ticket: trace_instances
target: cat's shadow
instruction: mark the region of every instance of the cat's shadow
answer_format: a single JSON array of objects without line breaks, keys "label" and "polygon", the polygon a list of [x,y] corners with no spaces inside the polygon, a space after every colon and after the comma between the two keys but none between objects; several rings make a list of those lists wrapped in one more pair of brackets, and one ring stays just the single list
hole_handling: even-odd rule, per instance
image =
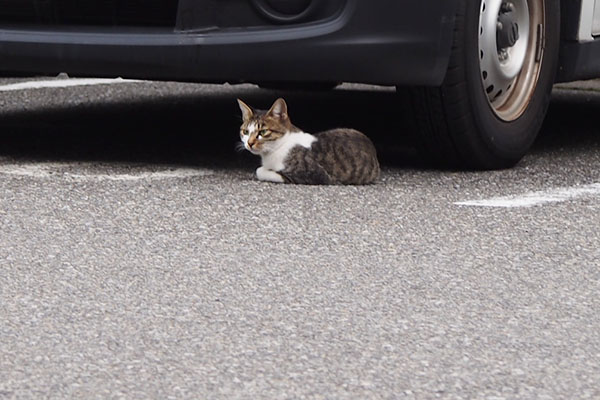
[{"label": "cat's shadow", "polygon": [[[198,91],[181,95],[176,93],[154,98],[127,99],[122,101],[89,102],[78,106],[55,104],[50,107],[23,111],[0,111],[0,157],[46,160],[102,161],[178,164],[221,167],[257,165],[260,160],[248,153],[234,150],[239,140],[238,131],[241,119],[236,96],[258,108],[266,108],[278,97],[284,97],[288,103],[291,121],[308,132],[340,127],[350,127],[363,131],[374,141],[383,167],[406,168],[426,168],[414,149],[414,127],[410,122],[410,107],[406,92],[382,88],[347,87],[331,91],[281,91],[260,89],[249,84],[224,90],[203,90],[201,85]],[[579,95],[558,95],[553,102],[542,132],[532,151],[538,153],[566,147],[573,149],[583,146],[598,146],[598,136],[591,133],[600,105],[600,93],[583,93]]]}]

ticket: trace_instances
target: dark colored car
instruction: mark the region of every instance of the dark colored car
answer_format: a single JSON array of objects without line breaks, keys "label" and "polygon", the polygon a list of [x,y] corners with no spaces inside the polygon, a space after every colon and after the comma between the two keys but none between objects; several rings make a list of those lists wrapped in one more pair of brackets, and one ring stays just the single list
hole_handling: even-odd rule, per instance
[{"label": "dark colored car", "polygon": [[600,30],[600,0],[134,0],[0,0],[0,70],[4,74],[51,74],[65,72],[72,76],[97,76],[208,82],[251,82],[266,85],[287,83],[333,85],[339,82],[355,82],[410,87],[421,152],[429,159],[440,164],[471,168],[500,168],[514,165],[526,152],[536,137],[547,108],[553,83],[600,76],[600,39],[594,39]]}]

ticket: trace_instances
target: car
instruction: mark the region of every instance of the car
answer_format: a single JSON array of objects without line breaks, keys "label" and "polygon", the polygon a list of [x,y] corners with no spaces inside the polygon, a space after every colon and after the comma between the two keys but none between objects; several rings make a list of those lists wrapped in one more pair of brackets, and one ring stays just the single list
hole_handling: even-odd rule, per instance
[{"label": "car", "polygon": [[434,164],[453,168],[494,169],[512,167],[526,154],[541,127],[554,83],[600,77],[600,0],[220,0],[0,0],[0,73],[7,75],[51,74],[65,72],[70,76],[89,76],[201,82],[256,83],[265,86],[290,85],[313,87],[333,87],[340,82],[352,82],[408,88],[420,153]]}]

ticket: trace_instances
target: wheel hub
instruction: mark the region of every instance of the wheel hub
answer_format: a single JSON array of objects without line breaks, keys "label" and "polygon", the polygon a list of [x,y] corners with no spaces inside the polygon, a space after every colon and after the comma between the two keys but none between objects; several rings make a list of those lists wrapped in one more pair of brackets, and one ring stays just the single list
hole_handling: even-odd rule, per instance
[{"label": "wheel hub", "polygon": [[513,11],[515,6],[511,3],[505,3],[505,6],[501,8],[501,11],[498,17],[497,28],[497,45],[499,52],[506,49],[514,46],[517,42],[519,38],[519,26]]},{"label": "wheel hub", "polygon": [[537,0],[482,0],[481,5],[479,33],[480,68],[483,85],[489,101],[495,111],[499,110],[509,99],[518,77],[521,73],[527,60],[531,29],[529,6],[528,2]]}]

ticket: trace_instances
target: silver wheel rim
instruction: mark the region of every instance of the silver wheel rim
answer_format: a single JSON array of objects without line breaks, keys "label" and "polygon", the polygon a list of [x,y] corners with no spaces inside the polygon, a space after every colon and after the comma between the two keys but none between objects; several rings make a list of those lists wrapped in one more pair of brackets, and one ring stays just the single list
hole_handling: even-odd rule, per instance
[{"label": "silver wheel rim", "polygon": [[[481,0],[479,34],[479,59],[481,79],[486,96],[493,111],[501,119],[505,121],[514,121],[522,115],[530,101],[536,86],[543,58],[544,8],[544,0]],[[507,45],[507,32],[515,28],[518,32],[518,38]]]}]

